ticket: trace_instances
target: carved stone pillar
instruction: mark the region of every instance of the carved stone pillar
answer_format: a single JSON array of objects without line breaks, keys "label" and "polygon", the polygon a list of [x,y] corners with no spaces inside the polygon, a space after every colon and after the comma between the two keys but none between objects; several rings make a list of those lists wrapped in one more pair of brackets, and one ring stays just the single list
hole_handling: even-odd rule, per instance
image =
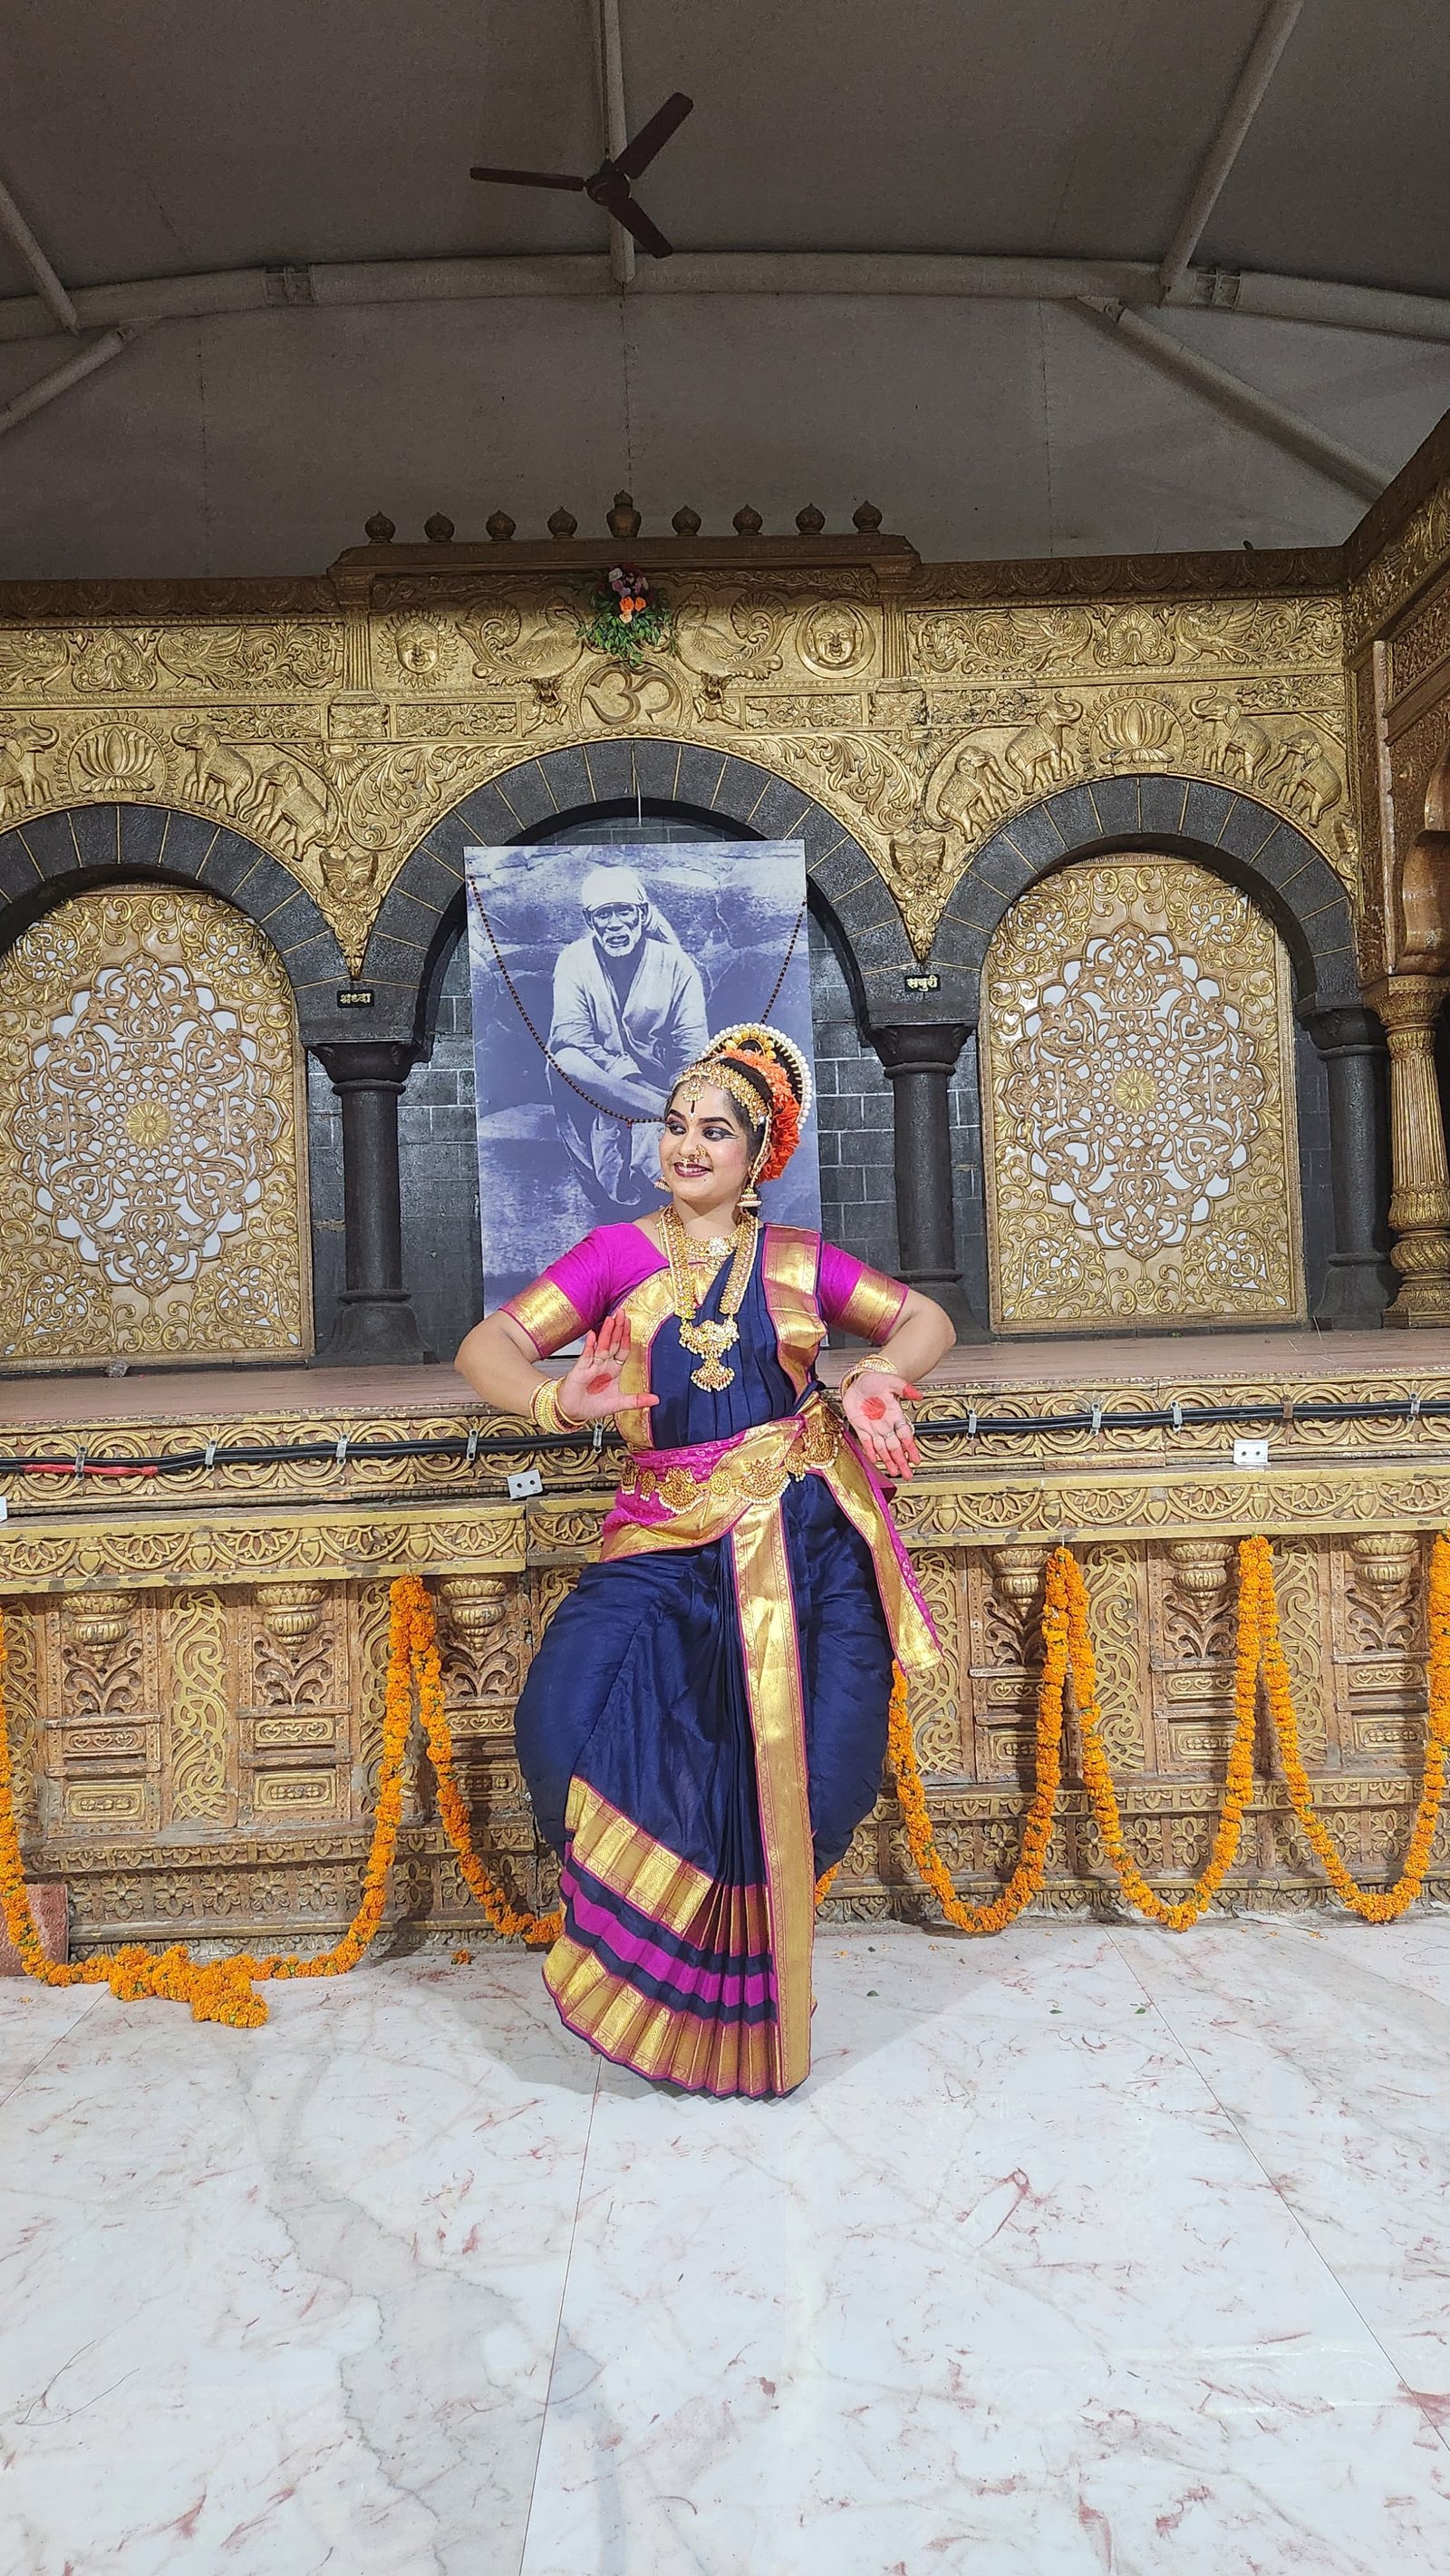
[{"label": "carved stone pillar", "polygon": [[1371,998],[1386,1027],[1390,1052],[1392,1192],[1388,1216],[1396,1237],[1390,1258],[1403,1283],[1384,1320],[1389,1325],[1416,1326],[1450,1324],[1450,1171],[1435,1060],[1435,1023],[1450,980],[1439,976],[1392,976],[1374,988]]},{"label": "carved stone pillar", "polygon": [[345,1235],[345,1284],[325,1354],[329,1360],[371,1363],[418,1363],[424,1357],[420,1330],[403,1280],[397,1102],[413,1060],[410,1048],[393,1043],[339,1042],[316,1050],[341,1099]]},{"label": "carved stone pillar", "polygon": [[965,1307],[955,1249],[954,1199],[948,1085],[969,1030],[958,1024],[888,1026],[871,1031],[872,1041],[893,1088],[895,1181],[900,1276],[938,1299],[958,1320],[975,1323]]},{"label": "carved stone pillar", "polygon": [[1315,1321],[1339,1329],[1377,1328],[1398,1282],[1388,1256],[1386,1214],[1390,1188],[1385,1095],[1385,1042],[1376,1018],[1365,1009],[1339,1008],[1305,1014],[1304,1022],[1326,1067],[1335,1240]]}]

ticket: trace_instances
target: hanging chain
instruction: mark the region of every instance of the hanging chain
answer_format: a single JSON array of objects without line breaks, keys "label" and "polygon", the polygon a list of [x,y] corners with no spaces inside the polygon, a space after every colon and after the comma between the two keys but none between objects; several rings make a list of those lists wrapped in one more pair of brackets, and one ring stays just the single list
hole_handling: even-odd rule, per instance
[{"label": "hanging chain", "polygon": [[[562,1082],[596,1112],[630,1128],[661,1123],[658,1117],[625,1114],[599,1101],[562,1068],[533,1021],[505,961],[476,882],[469,880],[469,889],[506,990],[533,1041]],[[779,972],[759,1019],[768,1021],[785,980],[808,907],[804,898],[794,923]]]}]

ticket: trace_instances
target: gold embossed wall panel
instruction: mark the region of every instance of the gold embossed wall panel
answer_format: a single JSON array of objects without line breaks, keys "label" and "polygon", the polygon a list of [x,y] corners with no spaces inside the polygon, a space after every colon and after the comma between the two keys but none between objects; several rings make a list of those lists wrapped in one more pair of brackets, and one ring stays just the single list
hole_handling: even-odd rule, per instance
[{"label": "gold embossed wall panel", "polygon": [[[27,1862],[35,1876],[67,1880],[79,1949],[122,1939],[224,1938],[272,1947],[338,1930],[354,1908],[376,1791],[388,1608],[387,1581],[316,1575],[318,1523],[292,1517],[298,1552],[291,1577],[237,1583],[145,1578],[124,1589],[95,1563],[105,1538],[92,1521],[90,1588],[6,1598],[12,1731]],[[1278,1528],[1274,1539],[1283,1628],[1314,1794],[1356,1870],[1394,1874],[1404,1851],[1425,1745],[1424,1580],[1428,1529],[1445,1516],[1441,1475],[1422,1532],[1394,1525],[1402,1475],[1366,1466],[1360,1499],[1386,1503],[1352,1530]],[[1205,1537],[1144,1537],[1148,1471],[1117,1491],[1122,1524],[1082,1544],[1108,1751],[1134,1856],[1156,1878],[1202,1867],[1221,1802],[1234,1694],[1234,1513]],[[912,1690],[912,1715],[941,1847],[977,1897],[993,1893],[1015,1865],[1033,1777],[1045,1539],[925,1545],[916,1560],[947,1648],[942,1674]],[[513,1742],[513,1708],[540,1628],[576,1577],[554,1516],[535,1525],[542,1557],[520,1573],[465,1524],[434,1519],[431,1565],[458,1768],[480,1838],[509,1891],[535,1905],[553,1902],[555,1868],[538,1840]],[[488,1937],[447,1853],[431,1769],[415,1731],[407,1757],[396,1910],[441,1934]],[[1323,1873],[1285,1813],[1285,1791],[1260,1742],[1254,1815],[1227,1896],[1295,1905],[1323,1896]],[[1069,1722],[1046,1906],[1061,1911],[1111,1899],[1110,1878],[1081,1787],[1076,1728]],[[866,1914],[923,1908],[894,1800],[887,1794],[858,1835],[834,1902]],[[1091,1469],[1058,1503],[1068,1525],[1079,1519]],[[1278,1484],[1293,1513],[1309,1490],[1301,1475]],[[1450,1865],[1450,1825],[1442,1828],[1433,1885]]]},{"label": "gold embossed wall panel", "polygon": [[1135,856],[1076,865],[1028,890],[996,931],[986,969],[984,1151],[994,1325],[1010,1331],[1078,1331],[1174,1322],[1297,1321],[1304,1312],[1288,963],[1273,927],[1247,897],[1202,869],[1176,859]]},{"label": "gold embossed wall panel", "polygon": [[312,1345],[301,1061],[290,989],[280,962],[260,932],[230,907],[202,893],[137,886],[74,896],[24,933],[0,964],[0,1229],[8,1286],[1,1351],[8,1361],[52,1366],[113,1355],[194,1358],[304,1354]]}]

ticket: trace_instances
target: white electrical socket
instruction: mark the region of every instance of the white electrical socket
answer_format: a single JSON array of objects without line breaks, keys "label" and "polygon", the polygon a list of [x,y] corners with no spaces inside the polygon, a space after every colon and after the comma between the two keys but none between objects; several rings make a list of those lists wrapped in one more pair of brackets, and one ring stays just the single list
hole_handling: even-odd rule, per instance
[{"label": "white electrical socket", "polygon": [[1269,1442],[1267,1437],[1241,1437],[1234,1440],[1233,1449],[1233,1463],[1237,1469],[1264,1469],[1269,1465]]},{"label": "white electrical socket", "polygon": [[509,1498],[515,1502],[541,1495],[543,1487],[541,1473],[535,1466],[508,1476],[507,1482]]}]

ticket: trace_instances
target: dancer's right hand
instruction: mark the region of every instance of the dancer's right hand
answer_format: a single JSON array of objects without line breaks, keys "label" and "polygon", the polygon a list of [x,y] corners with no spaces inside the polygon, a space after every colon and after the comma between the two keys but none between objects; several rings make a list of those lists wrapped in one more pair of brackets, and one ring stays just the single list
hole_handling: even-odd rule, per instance
[{"label": "dancer's right hand", "polygon": [[598,1333],[587,1334],[582,1351],[557,1389],[562,1411],[575,1423],[589,1423],[651,1408],[660,1400],[649,1392],[622,1394],[619,1379],[631,1348],[630,1322],[621,1311],[608,1317]]}]

